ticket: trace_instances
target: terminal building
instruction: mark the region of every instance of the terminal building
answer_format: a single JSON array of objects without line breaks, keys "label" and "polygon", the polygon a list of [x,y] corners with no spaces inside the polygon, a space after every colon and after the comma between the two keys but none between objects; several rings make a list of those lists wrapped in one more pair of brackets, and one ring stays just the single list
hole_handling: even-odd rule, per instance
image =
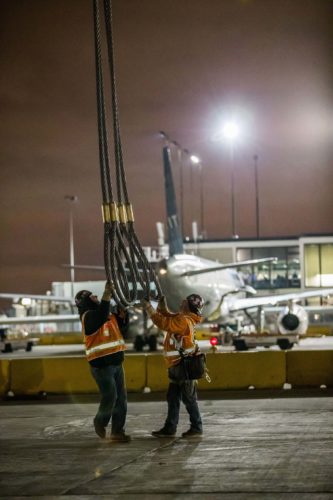
[{"label": "terminal building", "polygon": [[[253,265],[239,268],[247,284],[251,285],[261,295],[268,294],[306,291],[318,288],[333,287],[333,234],[327,235],[304,235],[296,237],[277,238],[243,239],[221,240],[217,241],[209,240],[197,242],[190,241],[184,244],[186,252],[196,254],[208,259],[223,263],[234,262],[272,257],[277,257],[277,262]],[[314,331],[332,335],[333,329],[333,314],[332,299],[312,298],[303,303],[308,313],[310,326],[309,331]]]},{"label": "terminal building", "polygon": [[[276,262],[270,263],[262,263],[239,268],[238,270],[243,276],[246,283],[256,289],[259,295],[276,294],[313,290],[317,288],[333,287],[333,233],[324,235],[304,235],[292,237],[249,239],[209,240],[185,241],[184,246],[186,253],[194,254],[223,264],[248,260],[276,257]],[[329,332],[332,332],[333,318],[332,298],[312,298],[304,301],[303,306],[308,306],[309,322],[316,327],[322,325],[324,334],[329,324]],[[161,245],[157,251],[148,247],[144,248],[148,258],[153,261],[168,256],[168,245]]]},{"label": "terminal building", "polygon": [[311,289],[333,286],[333,235],[305,235],[297,237],[249,239],[190,241],[185,243],[185,252],[199,255],[204,258],[223,263],[234,262],[272,257],[277,257],[276,263],[260,264],[239,268],[248,283],[262,293],[266,291],[270,293],[275,290],[288,290],[292,289],[305,291]]}]

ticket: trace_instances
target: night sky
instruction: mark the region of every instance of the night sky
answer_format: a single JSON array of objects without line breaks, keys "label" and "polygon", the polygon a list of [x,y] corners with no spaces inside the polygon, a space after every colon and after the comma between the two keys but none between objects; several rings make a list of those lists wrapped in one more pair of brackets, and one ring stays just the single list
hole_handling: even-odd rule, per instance
[{"label": "night sky", "polygon": [[[239,237],[256,237],[254,168],[253,155],[258,154],[260,235],[264,237],[333,232],[333,140],[333,0],[114,0],[114,28],[120,121],[125,164],[131,201],[134,206],[137,232],[143,245],[157,245],[156,222],[165,220],[160,129],[203,161],[205,230],[209,239],[229,238],[231,234],[231,168],[234,168],[236,225]],[[0,19],[0,108],[1,213],[0,291],[44,293],[53,281],[69,280],[69,271],[60,267],[69,261],[69,205],[64,195],[78,195],[74,216],[75,262],[82,264],[103,264],[103,233],[99,171],[93,33],[92,0],[2,0]],[[192,168],[192,187],[189,164],[185,164],[185,233],[190,234],[190,212],[199,221],[199,174]],[[234,148],[233,163],[227,145],[215,139],[222,123],[231,117],[239,122],[243,134]],[[77,279],[103,279],[103,276],[81,271],[76,274]],[[179,168],[173,153],[175,182],[179,187]]]}]

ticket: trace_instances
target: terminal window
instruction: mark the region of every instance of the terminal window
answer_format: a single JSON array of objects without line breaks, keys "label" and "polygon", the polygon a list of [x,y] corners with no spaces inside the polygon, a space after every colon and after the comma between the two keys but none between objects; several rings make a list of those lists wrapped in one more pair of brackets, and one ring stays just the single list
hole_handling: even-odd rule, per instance
[{"label": "terminal window", "polygon": [[305,287],[328,287],[333,286],[333,244],[309,244],[304,246],[305,283]]},{"label": "terminal window", "polygon": [[245,282],[256,289],[300,288],[300,266],[299,249],[296,245],[292,247],[272,247],[250,248],[237,248],[236,253],[237,261],[259,259],[273,257],[277,258],[277,263],[264,263],[243,268],[238,269],[243,275]]}]

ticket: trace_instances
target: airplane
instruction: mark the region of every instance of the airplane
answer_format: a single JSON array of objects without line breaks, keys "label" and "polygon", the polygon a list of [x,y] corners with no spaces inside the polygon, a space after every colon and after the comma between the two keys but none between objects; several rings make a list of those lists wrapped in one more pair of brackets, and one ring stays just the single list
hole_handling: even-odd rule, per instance
[{"label": "airplane", "polygon": [[[255,296],[257,291],[245,283],[242,275],[237,269],[266,262],[271,264],[277,259],[273,258],[251,260],[221,264],[198,256],[185,253],[177,209],[175,192],[173,180],[169,146],[165,145],[163,149],[163,161],[165,188],[169,252],[169,256],[157,262],[156,269],[162,289],[171,310],[178,310],[180,304],[184,297],[194,292],[200,294],[205,300],[205,305],[203,310],[204,321],[227,324],[238,319],[244,320],[244,314],[249,323],[253,325],[259,334],[264,330],[264,312],[266,307],[286,304],[279,312],[276,323],[276,331],[283,335],[297,335],[306,333],[308,325],[308,312],[298,303],[312,297],[327,297],[333,294],[333,288],[294,293],[289,293],[261,296]],[[74,266],[79,268],[104,271],[103,266]]]},{"label": "airplane", "polygon": [[[255,297],[256,291],[244,282],[243,276],[236,270],[242,267],[266,262],[273,263],[275,258],[258,259],[222,264],[201,257],[196,255],[186,254],[183,247],[183,238],[181,233],[176,203],[176,198],[172,174],[169,145],[163,147],[163,159],[166,201],[169,251],[169,257],[161,259],[156,265],[156,269],[163,292],[166,297],[170,310],[178,310],[180,304],[184,297],[194,292],[200,294],[205,300],[205,305],[203,311],[204,321],[213,322],[225,325],[238,319],[244,320],[242,314],[246,316],[248,321],[254,325],[257,332],[261,333],[264,327],[264,314],[265,307],[286,304],[283,310],[279,313],[276,325],[277,332],[284,335],[297,335],[306,333],[308,322],[308,314],[299,302],[314,297],[327,297],[333,294],[333,288],[294,293],[288,293]],[[76,269],[89,269],[99,271],[105,271],[103,266],[75,265]],[[59,316],[57,321],[64,321]],[[53,299],[45,296],[45,300]],[[256,318],[252,315],[256,312]]]},{"label": "airplane", "polygon": [[[245,284],[243,277],[237,270],[241,267],[266,262],[274,262],[275,259],[256,259],[249,261],[227,263],[220,265],[212,261],[199,256],[186,254],[183,248],[183,242],[176,203],[176,198],[172,174],[169,145],[165,145],[163,149],[163,159],[166,199],[167,221],[169,248],[169,257],[157,263],[157,271],[163,291],[171,309],[177,310],[182,299],[193,292],[200,294],[206,300],[203,312],[206,321],[216,321],[220,323],[227,323],[241,313],[245,314],[250,322],[254,324],[258,332],[263,330],[263,313],[265,306],[276,306],[286,302],[285,308],[279,314],[276,327],[280,334],[305,334],[308,324],[308,315],[305,310],[298,302],[314,297],[326,297],[333,294],[333,289],[315,290],[297,293],[288,293],[265,296],[252,296],[257,293],[253,288]],[[253,310],[257,311],[257,321],[251,314]]]}]

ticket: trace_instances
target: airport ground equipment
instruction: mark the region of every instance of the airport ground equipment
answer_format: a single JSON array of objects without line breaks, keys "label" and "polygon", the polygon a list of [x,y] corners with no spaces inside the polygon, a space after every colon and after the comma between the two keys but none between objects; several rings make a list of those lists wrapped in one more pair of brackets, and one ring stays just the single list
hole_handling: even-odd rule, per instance
[{"label": "airport ground equipment", "polygon": [[216,352],[218,346],[234,346],[236,351],[246,351],[252,348],[253,349],[259,346],[267,348],[278,345],[277,346],[282,350],[292,349],[293,346],[299,343],[300,335],[291,333],[287,334],[267,332],[248,332],[235,330],[227,325],[222,326],[217,324],[204,324],[196,333],[197,340],[208,340],[211,345],[211,352]]},{"label": "airport ground equipment", "polygon": [[3,353],[10,353],[16,350],[21,349],[25,349],[25,351],[30,352],[34,345],[38,343],[38,339],[30,337],[28,333],[22,329],[17,331],[12,332],[8,331],[0,336],[0,351]]},{"label": "airport ground equipment", "polygon": [[108,69],[110,74],[113,132],[116,187],[117,187],[117,198],[115,197],[111,178],[104,90],[102,59],[102,39],[100,25],[101,14],[99,8],[99,0],[94,0],[94,27],[98,124],[100,169],[103,204],[102,209],[104,228],[104,262],[107,279],[113,283],[115,288],[114,298],[119,305],[126,307],[134,304],[138,298],[138,284],[142,287],[145,298],[149,298],[152,292],[152,288],[156,288],[157,296],[162,295],[159,282],[151,265],[146,258],[135,231],[133,209],[128,194],[121,141],[116,86],[112,24],[112,9],[111,0],[103,0],[103,14],[105,26],[105,34],[107,50]]}]

